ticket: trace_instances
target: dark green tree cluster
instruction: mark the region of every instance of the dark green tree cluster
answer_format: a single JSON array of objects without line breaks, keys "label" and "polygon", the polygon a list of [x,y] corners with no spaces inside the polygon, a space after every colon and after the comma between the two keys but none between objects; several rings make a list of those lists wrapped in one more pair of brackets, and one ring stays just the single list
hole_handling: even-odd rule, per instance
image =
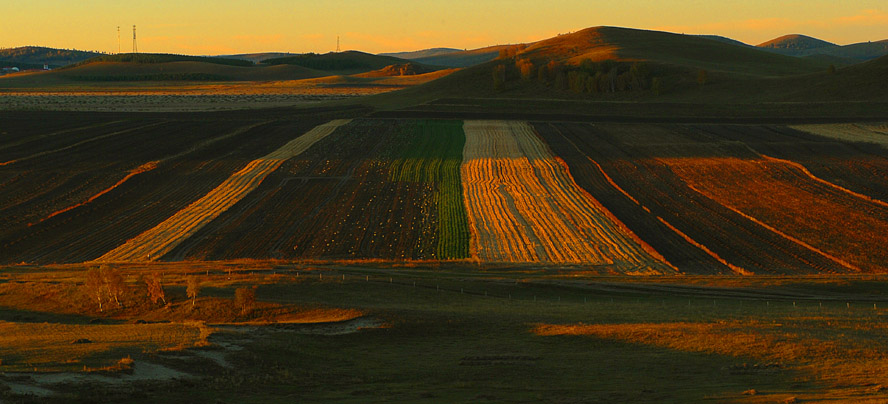
[{"label": "dark green tree cluster", "polygon": [[650,70],[647,64],[639,62],[627,63],[610,60],[595,62],[587,59],[575,68],[562,68],[558,74],[566,77],[554,80],[554,86],[580,93],[610,93],[646,90],[651,89],[652,79]]},{"label": "dark green tree cluster", "polygon": [[106,55],[93,58],[72,66],[98,62],[112,62],[142,64],[168,63],[171,62],[199,62],[223,65],[244,67],[253,66],[253,62],[245,60],[231,59],[224,58],[195,56],[168,54],[133,53],[128,54]]}]

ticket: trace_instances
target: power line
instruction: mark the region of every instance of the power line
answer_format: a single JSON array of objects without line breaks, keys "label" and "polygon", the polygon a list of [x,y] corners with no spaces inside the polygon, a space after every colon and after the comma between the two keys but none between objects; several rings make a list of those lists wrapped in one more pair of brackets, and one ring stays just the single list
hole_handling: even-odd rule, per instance
[{"label": "power line", "polygon": [[117,34],[118,50],[117,54],[120,54],[121,49],[120,32],[120,26],[117,26]]},{"label": "power line", "polygon": [[337,36],[337,40],[336,53],[340,53],[341,52],[340,43],[340,38],[341,37]]},{"label": "power line", "polygon": [[137,43],[136,38],[136,25],[133,25],[133,53],[138,53]]}]

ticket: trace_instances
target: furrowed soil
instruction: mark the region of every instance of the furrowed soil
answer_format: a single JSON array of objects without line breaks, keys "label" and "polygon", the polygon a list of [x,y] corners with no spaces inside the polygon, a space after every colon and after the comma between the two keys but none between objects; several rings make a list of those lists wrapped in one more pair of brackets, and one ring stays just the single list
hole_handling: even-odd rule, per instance
[{"label": "furrowed soil", "polygon": [[[193,119],[147,115],[124,115],[123,121],[93,128],[89,122],[81,125],[80,116],[62,115],[69,123],[67,129],[47,128],[41,132],[33,132],[26,127],[3,126],[28,135],[36,142],[52,141],[34,154],[15,153],[17,145],[0,151],[0,160],[11,162],[0,167],[0,186],[3,190],[2,208],[7,212],[10,225],[0,229],[0,259],[4,262],[75,262],[92,260],[157,225],[210,191],[251,161],[280,147],[298,134],[336,117],[335,113],[321,113],[295,118],[274,120],[233,118],[229,119]],[[17,143],[27,139],[23,136],[10,139],[10,143]]]},{"label": "furrowed soil", "polygon": [[[303,154],[286,162],[249,196],[163,259],[188,259],[275,258],[425,260],[463,258],[467,256],[468,236],[462,203],[458,169],[464,138],[459,122],[420,121],[403,123],[384,120],[357,120],[319,142]],[[248,242],[243,241],[244,234],[252,234]]]},{"label": "furrowed soil", "polygon": [[[603,202],[659,252],[691,271],[750,273],[855,273],[862,265],[866,271],[882,271],[876,240],[881,232],[870,232],[884,225],[882,202],[864,194],[883,188],[885,181],[878,170],[843,170],[844,166],[854,165],[853,156],[865,156],[864,166],[879,167],[886,162],[880,151],[862,152],[859,145],[806,135],[786,128],[748,125],[539,124],[540,132],[565,158],[581,184],[594,195],[604,195]],[[736,206],[753,203],[772,212],[787,212],[785,216],[760,219]],[[737,163],[750,169],[741,174],[726,165],[695,166],[720,159]],[[816,234],[828,222],[847,222],[848,228],[856,231],[845,234],[843,228]],[[769,173],[751,167],[763,165],[779,168],[782,180]],[[720,193],[702,188],[702,177],[720,186]],[[810,150],[833,151],[830,158],[821,159],[811,155]],[[849,182],[858,192],[836,186],[842,178],[855,178]],[[775,191],[782,197],[780,204],[761,202]],[[840,254],[858,254],[857,264]],[[774,188],[753,188],[754,184],[771,184]],[[855,187],[854,183],[870,184],[866,187]],[[730,173],[734,181],[723,178]],[[803,164],[812,166],[810,172]]]},{"label": "furrowed soil", "polygon": [[579,263],[601,266],[613,266],[615,272],[670,272],[675,270],[652,250],[589,194],[578,187],[561,161],[556,159],[530,126],[524,123],[500,121],[466,121],[465,128],[467,138],[462,169],[464,193],[472,238],[472,257],[481,261]]}]

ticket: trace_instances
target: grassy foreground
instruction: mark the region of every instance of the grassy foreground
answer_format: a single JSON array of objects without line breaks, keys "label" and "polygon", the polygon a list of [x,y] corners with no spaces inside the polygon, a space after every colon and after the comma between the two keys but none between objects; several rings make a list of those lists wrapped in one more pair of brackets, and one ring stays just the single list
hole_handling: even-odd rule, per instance
[{"label": "grassy foreground", "polygon": [[[73,323],[82,327],[110,327],[139,317],[157,321],[165,315],[173,322],[167,326],[147,324],[119,325],[177,332],[176,324],[209,324],[220,329],[207,338],[210,346],[157,352],[157,334],[133,345],[138,333],[113,347],[113,354],[94,353],[95,357],[106,357],[112,376],[125,382],[40,384],[56,394],[42,397],[16,394],[16,390],[4,390],[4,402],[781,402],[802,401],[878,402],[886,398],[888,359],[883,319],[888,304],[882,295],[885,279],[873,278],[663,277],[663,278],[583,277],[581,272],[537,268],[476,269],[472,263],[422,268],[378,264],[324,265],[316,266],[264,263],[154,264],[121,268],[132,281],[140,272],[163,270],[170,307],[154,310],[131,302],[128,308],[101,313],[77,299],[83,267],[3,269],[0,315],[6,328],[43,327],[70,330]],[[313,313],[304,322],[347,319],[354,316],[317,315],[319,308],[338,308],[334,312],[361,313],[384,324],[335,335],[275,326],[242,327],[233,332],[224,325],[251,320],[218,314],[235,287],[257,284],[257,307],[290,307],[292,312]],[[116,358],[133,358],[124,368],[161,364],[178,376],[167,381],[113,376]],[[186,276],[204,276],[198,312],[212,311],[208,302],[217,302],[215,314],[196,321],[184,293]],[[20,371],[12,359],[28,355],[26,343],[3,345],[0,372]],[[67,331],[46,359],[71,357],[58,350],[83,348],[69,341],[75,335]],[[0,373],[0,391],[3,386],[29,384],[29,373]],[[175,359],[195,350],[203,355],[221,355],[223,362]]]}]

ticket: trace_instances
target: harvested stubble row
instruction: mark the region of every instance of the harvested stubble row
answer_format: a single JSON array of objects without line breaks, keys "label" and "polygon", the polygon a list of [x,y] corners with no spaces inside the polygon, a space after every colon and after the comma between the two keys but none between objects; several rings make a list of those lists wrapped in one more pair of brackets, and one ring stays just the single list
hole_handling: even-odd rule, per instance
[{"label": "harvested stubble row", "polygon": [[590,195],[577,186],[563,162],[555,158],[527,123],[496,121],[465,121],[466,142],[461,170],[465,201],[472,238],[470,249],[473,258],[483,261],[579,263],[610,266],[617,271],[673,272],[674,268],[623,225]]},{"label": "harvested stubble row", "polygon": [[272,172],[278,168],[284,161],[300,154],[350,120],[334,120],[315,128],[265,156],[250,163],[207,194],[163,222],[100,257],[95,261],[135,261],[156,260],[171,250],[235,204],[252,191]]}]

